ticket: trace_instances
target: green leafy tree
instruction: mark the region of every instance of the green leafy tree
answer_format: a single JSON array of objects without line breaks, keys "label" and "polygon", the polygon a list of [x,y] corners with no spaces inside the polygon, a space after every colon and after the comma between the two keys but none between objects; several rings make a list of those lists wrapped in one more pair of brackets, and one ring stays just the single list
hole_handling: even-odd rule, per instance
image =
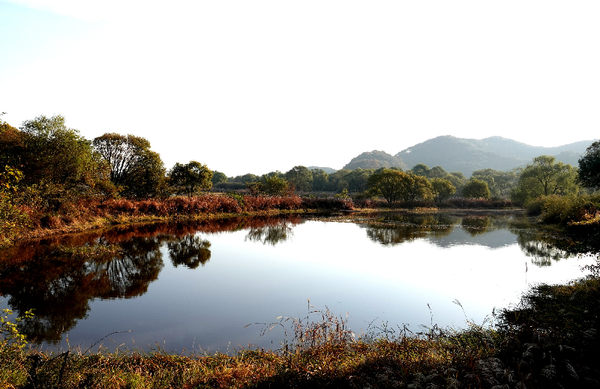
[{"label": "green leafy tree", "polygon": [[578,160],[579,168],[578,178],[581,185],[587,188],[600,189],[600,141],[596,141],[587,148],[585,154]]},{"label": "green leafy tree", "polygon": [[256,182],[260,180],[260,177],[256,175],[249,173],[247,173],[247,174],[239,176],[234,177],[231,181],[235,182],[239,182],[245,184],[247,184],[252,182]]},{"label": "green leafy tree", "polygon": [[419,176],[428,177],[429,172],[430,170],[428,166],[424,164],[421,163],[416,165],[409,171],[412,173]]},{"label": "green leafy tree", "polygon": [[93,146],[110,165],[110,178],[113,184],[119,187],[124,197],[146,198],[164,195],[166,188],[166,170],[159,154],[150,149],[150,143],[147,139],[131,135],[126,136],[114,133],[107,133],[93,140]]},{"label": "green leafy tree", "polygon": [[486,182],[490,190],[492,197],[499,198],[508,198],[510,195],[510,191],[516,186],[518,179],[517,175],[515,171],[503,172],[488,168],[475,171],[472,174],[472,178],[476,178]]},{"label": "green leafy tree", "polygon": [[411,201],[424,200],[429,200],[433,199],[434,195],[433,188],[431,182],[427,178],[419,176],[412,174],[408,174],[408,178],[409,178],[411,182],[406,195],[405,196],[405,200]]},{"label": "green leafy tree", "polygon": [[498,197],[503,198],[510,198],[510,191],[517,185],[518,181],[518,176],[515,170],[511,170],[513,171],[502,172],[493,178],[495,182],[494,188],[494,192]]},{"label": "green leafy tree", "polygon": [[445,200],[451,196],[456,193],[456,188],[451,181],[446,179],[440,178],[433,178],[429,181],[431,181],[432,190],[436,200],[441,201]]},{"label": "green leafy tree", "polygon": [[262,177],[261,181],[258,181],[247,183],[248,188],[253,195],[282,196],[288,196],[293,194],[294,190],[293,185],[289,183],[286,179],[278,175],[267,176]]},{"label": "green leafy tree", "polygon": [[479,198],[490,199],[491,195],[488,185],[485,181],[474,178],[472,178],[462,187],[462,195],[467,198]]},{"label": "green leafy tree", "polygon": [[176,163],[175,165],[169,174],[170,184],[174,187],[176,192],[186,194],[190,197],[195,194],[199,193],[200,191],[210,189],[212,186],[212,182],[213,172],[206,166],[196,161],[192,161],[187,164]]},{"label": "green leafy tree", "polygon": [[431,199],[433,195],[431,183],[424,177],[419,176],[403,172],[399,170],[387,169],[378,169],[369,177],[369,190],[374,192],[380,195],[389,202],[422,200]]},{"label": "green leafy tree", "polygon": [[427,165],[421,163],[414,166],[409,172],[418,176],[425,177],[431,180],[432,179],[437,178],[447,180],[453,185],[457,192],[465,183],[466,179],[462,173],[458,172],[454,172],[450,173],[446,171],[440,166],[436,166],[430,169]]},{"label": "green leafy tree", "polygon": [[329,176],[324,170],[320,169],[314,169],[312,170],[313,178],[313,190],[322,191],[324,191],[328,189],[329,180]]},{"label": "green leafy tree", "polygon": [[374,169],[366,169],[358,168],[353,170],[345,176],[345,180],[347,180],[348,184],[348,188],[350,192],[365,192],[368,188],[368,180],[371,175],[374,171]]},{"label": "green leafy tree", "polygon": [[224,183],[228,181],[228,177],[223,173],[218,171],[213,171],[212,181],[213,185],[219,184],[220,183]]},{"label": "green leafy tree", "polygon": [[466,182],[467,180],[463,173],[459,172],[450,172],[446,178],[446,179],[450,180],[456,188],[458,192]]},{"label": "green leafy tree", "polygon": [[347,169],[341,169],[329,174],[328,179],[329,182],[328,189],[330,191],[338,192],[344,189],[349,187],[349,183],[346,177],[351,171]]},{"label": "green leafy tree", "polygon": [[303,166],[296,166],[284,174],[286,179],[295,186],[296,190],[303,191],[308,191],[312,190],[313,184],[313,175],[311,171],[307,168]]},{"label": "green leafy tree", "polygon": [[441,166],[436,166],[432,168],[431,168],[426,177],[431,179],[434,178],[445,178],[447,177],[449,173],[444,170]]},{"label": "green leafy tree", "polygon": [[560,162],[556,162],[556,158],[552,156],[541,156],[534,158],[533,163],[526,166],[520,173],[517,187],[511,191],[511,199],[516,202],[523,204],[531,200],[541,196],[555,195],[576,194],[579,190],[577,183],[578,174],[577,170],[570,165]]},{"label": "green leafy tree", "polygon": [[12,159],[18,163],[18,167],[23,173],[22,188],[34,185],[42,201],[41,205],[51,209],[58,209],[62,204],[81,196],[85,196],[102,192],[109,187],[108,165],[92,147],[91,142],[82,137],[76,129],[67,128],[64,117],[58,115],[53,117],[39,116],[33,120],[25,121],[20,129],[22,141],[17,142],[18,146],[12,149]]},{"label": "green leafy tree", "polygon": [[408,181],[407,180],[408,174],[400,171],[388,169],[379,169],[369,177],[369,190],[382,196],[386,201],[391,202],[399,201],[403,199],[403,197],[407,190]]}]

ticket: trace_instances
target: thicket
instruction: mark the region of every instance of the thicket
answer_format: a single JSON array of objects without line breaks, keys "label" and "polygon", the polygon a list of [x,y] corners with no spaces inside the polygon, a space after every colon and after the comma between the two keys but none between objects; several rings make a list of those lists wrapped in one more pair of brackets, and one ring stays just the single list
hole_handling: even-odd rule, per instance
[{"label": "thicket", "polygon": [[560,195],[542,196],[528,203],[526,207],[529,214],[535,216],[539,216],[542,222],[550,224],[556,224],[574,230],[585,231],[596,231],[600,225],[600,194],[590,194],[559,196]]}]

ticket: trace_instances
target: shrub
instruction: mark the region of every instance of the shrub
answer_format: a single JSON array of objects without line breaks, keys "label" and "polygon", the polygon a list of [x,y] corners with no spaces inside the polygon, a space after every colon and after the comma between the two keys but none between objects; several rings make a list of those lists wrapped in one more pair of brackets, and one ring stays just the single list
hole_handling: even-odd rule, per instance
[{"label": "shrub", "polygon": [[567,225],[578,225],[591,224],[592,221],[597,224],[600,213],[600,196],[596,195],[574,195],[564,196],[553,195],[540,198],[530,206],[539,208],[539,214],[543,222]]},{"label": "shrub", "polygon": [[16,318],[14,322],[9,320],[13,313],[13,311],[9,309],[3,309],[0,318],[0,353],[3,357],[6,352],[19,351],[25,347],[27,343],[25,336],[21,333],[19,331],[17,327],[17,323],[23,320],[33,317],[33,311],[28,311],[24,312],[24,315]]}]

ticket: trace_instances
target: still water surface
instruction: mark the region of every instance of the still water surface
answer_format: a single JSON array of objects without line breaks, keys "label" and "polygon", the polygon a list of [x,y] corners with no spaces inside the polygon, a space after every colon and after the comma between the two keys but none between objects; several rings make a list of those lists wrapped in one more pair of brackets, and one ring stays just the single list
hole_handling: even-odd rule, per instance
[{"label": "still water surface", "polygon": [[[492,317],[492,311],[517,303],[521,294],[535,283],[562,283],[582,276],[581,266],[593,263],[594,257],[569,255],[543,240],[516,215],[491,216],[438,214],[415,216],[400,214],[379,214],[344,222],[340,219],[293,216],[278,218],[231,219],[212,223],[143,227],[28,243],[5,254],[0,270],[0,307],[21,310],[32,308],[37,315],[23,326],[23,331],[51,350],[78,347],[84,350],[110,333],[100,344],[110,349],[163,349],[169,352],[196,351],[232,351],[249,345],[277,349],[286,336],[280,326],[261,336],[264,323],[276,322],[279,316],[304,318],[310,309],[323,310],[327,308],[338,317],[348,315],[348,325],[358,334],[386,325],[390,327],[407,325],[414,333],[430,325],[465,327],[467,319],[481,325]],[[118,253],[91,254],[85,247],[118,248]]]}]

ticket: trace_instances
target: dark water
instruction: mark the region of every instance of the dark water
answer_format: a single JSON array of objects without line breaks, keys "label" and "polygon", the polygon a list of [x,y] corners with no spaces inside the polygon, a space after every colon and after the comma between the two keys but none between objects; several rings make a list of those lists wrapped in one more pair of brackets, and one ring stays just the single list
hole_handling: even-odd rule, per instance
[{"label": "dark water", "polygon": [[35,317],[21,324],[21,330],[38,343],[51,350],[78,347],[83,351],[97,342],[108,349],[161,348],[168,352],[197,351],[232,351],[250,345],[276,349],[285,338],[284,330],[278,326],[261,336],[264,323],[276,322],[279,316],[305,318],[310,309],[329,310],[337,316],[348,314],[348,325],[358,334],[379,328],[408,325],[415,332],[432,325],[465,327],[468,320],[480,324],[490,320],[493,310],[517,303],[521,294],[534,283],[562,283],[582,276],[581,266],[594,263],[594,256],[567,254],[568,241],[549,241],[517,215],[388,214],[356,217],[350,222],[340,218],[310,218],[298,216],[275,218],[242,218],[186,225],[160,225],[114,230],[27,243],[3,253],[0,268],[0,307],[22,311],[34,308]]}]

